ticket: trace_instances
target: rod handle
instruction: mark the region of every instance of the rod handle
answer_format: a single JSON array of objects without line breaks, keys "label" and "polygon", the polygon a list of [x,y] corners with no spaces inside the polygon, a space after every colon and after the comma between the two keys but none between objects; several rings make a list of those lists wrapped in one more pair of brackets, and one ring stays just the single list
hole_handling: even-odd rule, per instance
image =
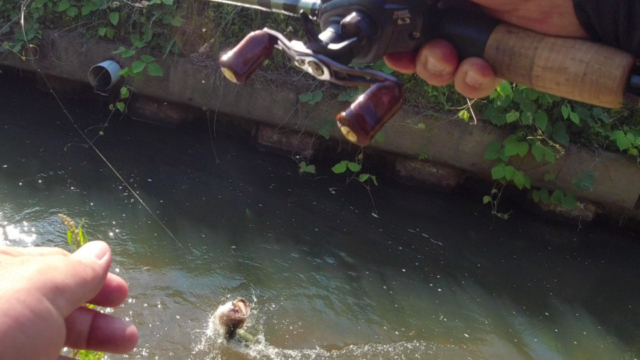
[{"label": "rod handle", "polygon": [[619,108],[622,104],[630,73],[635,63],[634,57],[627,53],[607,46],[583,40],[548,36],[543,35],[508,24],[502,24],[497,26],[489,38],[483,57],[494,69],[498,77],[554,95],[607,108]]},{"label": "rod handle", "polygon": [[499,78],[568,99],[608,108],[618,108],[622,105],[630,74],[636,60],[632,55],[609,46],[580,39],[557,37],[545,35],[508,24],[502,23],[482,12],[453,9],[445,9],[432,12],[428,20],[427,41],[435,38],[447,40],[456,48],[460,60],[471,57],[483,58],[491,65]]}]

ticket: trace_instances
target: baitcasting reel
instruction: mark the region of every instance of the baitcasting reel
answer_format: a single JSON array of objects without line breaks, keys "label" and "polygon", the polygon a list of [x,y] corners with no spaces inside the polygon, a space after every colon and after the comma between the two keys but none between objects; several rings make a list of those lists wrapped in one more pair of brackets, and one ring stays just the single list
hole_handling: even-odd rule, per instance
[{"label": "baitcasting reel", "polygon": [[[337,115],[336,122],[345,138],[358,145],[367,146],[380,130],[401,108],[404,94],[403,85],[398,79],[383,72],[366,69],[360,69],[347,65],[353,62],[366,63],[381,58],[388,49],[380,49],[381,42],[373,43],[372,39],[380,36],[379,31],[392,35],[391,31],[395,27],[380,27],[381,23],[386,22],[386,2],[374,1],[359,2],[366,5],[367,12],[379,12],[384,20],[376,21],[350,5],[348,14],[343,6],[334,6],[333,10],[329,5],[343,3],[345,1],[327,2],[322,7],[325,31],[319,35],[310,14],[318,13],[307,6],[307,11],[301,8],[299,14],[307,40],[306,44],[296,40],[290,41],[276,31],[267,28],[250,33],[244,40],[220,59],[220,64],[226,77],[233,82],[241,84],[245,83],[264,61],[272,55],[274,48],[283,51],[296,67],[322,81],[327,81],[347,87],[364,87],[368,88],[349,108]],[[403,27],[408,39],[413,38],[413,43],[422,23],[411,24],[411,13],[406,9],[393,9],[399,21],[394,21],[399,27]],[[399,50],[411,50],[413,46],[409,46]]]},{"label": "baitcasting reel", "polygon": [[[394,77],[379,71],[354,68],[350,64],[372,64],[388,53],[417,51],[425,42],[437,38],[449,41],[456,49],[460,60],[471,57],[483,58],[491,65],[498,77],[555,95],[604,107],[619,108],[625,99],[637,105],[637,97],[640,93],[640,81],[633,56],[613,48],[583,40],[551,37],[499,22],[480,11],[441,7],[433,0],[211,0],[277,12],[300,17],[307,42],[289,41],[281,34],[268,28],[252,32],[233,49],[222,56],[219,62],[226,77],[235,83],[242,84],[272,55],[274,49],[283,50],[295,66],[320,80],[351,87],[368,87],[367,91],[336,117],[337,123],[342,133],[350,142],[366,147],[384,125],[400,110],[404,94],[402,83]],[[321,33],[316,30],[316,22],[320,23]]]},{"label": "baitcasting reel", "polygon": [[250,33],[235,49],[222,57],[220,61],[224,75],[231,81],[241,84],[245,83],[264,61],[272,55],[273,49],[277,48],[285,52],[295,66],[323,81],[329,81],[343,86],[360,87],[368,86],[368,90],[355,101],[348,109],[337,116],[337,123],[343,135],[350,141],[365,147],[383,126],[400,110],[403,97],[403,85],[394,77],[378,71],[357,69],[343,65],[325,56],[313,52],[298,41],[290,42],[279,33],[268,28]]}]

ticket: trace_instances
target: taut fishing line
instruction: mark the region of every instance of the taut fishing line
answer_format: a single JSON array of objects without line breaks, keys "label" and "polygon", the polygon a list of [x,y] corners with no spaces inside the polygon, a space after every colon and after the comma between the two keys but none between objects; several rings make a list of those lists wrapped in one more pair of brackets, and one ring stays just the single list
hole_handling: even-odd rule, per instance
[{"label": "taut fishing line", "polygon": [[[118,178],[149,213],[161,226],[180,247],[185,248],[182,244],[164,224],[152,211],[134,190],[97,148],[77,125],[70,114],[66,109],[48,81],[44,73],[42,73],[39,67],[35,64],[34,57],[29,56],[30,61],[37,72],[41,75],[50,91],[74,127],[81,135],[89,145],[99,156]],[[24,0],[21,5],[21,17],[20,22],[22,29],[24,39],[27,48],[33,47],[29,43],[26,34],[24,19],[26,7],[30,0]]]}]

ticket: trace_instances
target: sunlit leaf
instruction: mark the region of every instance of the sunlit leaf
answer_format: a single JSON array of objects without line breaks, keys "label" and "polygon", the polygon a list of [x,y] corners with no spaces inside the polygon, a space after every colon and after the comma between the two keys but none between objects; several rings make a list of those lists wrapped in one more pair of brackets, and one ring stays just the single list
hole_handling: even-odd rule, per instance
[{"label": "sunlit leaf", "polygon": [[143,71],[144,69],[147,64],[145,62],[138,60],[134,62],[133,62],[131,67],[134,74]]},{"label": "sunlit leaf", "polygon": [[337,174],[343,173],[346,172],[348,162],[346,161],[342,161],[334,166],[332,169],[333,172]]}]

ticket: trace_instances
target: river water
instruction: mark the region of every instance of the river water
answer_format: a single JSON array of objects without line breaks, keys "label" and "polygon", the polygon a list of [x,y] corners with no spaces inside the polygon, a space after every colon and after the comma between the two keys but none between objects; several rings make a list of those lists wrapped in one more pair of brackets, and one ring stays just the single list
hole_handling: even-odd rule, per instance
[{"label": "river water", "polygon": [[[213,153],[209,133],[200,128],[171,129],[114,116],[95,145],[175,236],[170,236],[83,140],[50,94],[35,91],[29,83],[5,74],[0,75],[0,223],[5,230],[0,244],[15,246],[65,246],[65,229],[57,216],[61,212],[80,222],[84,217],[91,238],[108,240],[114,251],[113,269],[131,285],[129,301],[112,312],[134,321],[140,332],[139,347],[128,357],[162,359],[634,359],[640,357],[640,244],[631,232],[591,225],[583,226],[546,221],[518,208],[510,221],[495,220],[477,198],[455,193],[448,195],[405,188],[386,178],[369,195],[365,187],[328,172],[329,165],[318,164],[318,176],[298,174],[296,163],[288,157],[258,151],[242,139],[242,134],[217,134],[214,140],[218,161]],[[240,296],[249,299],[253,314],[245,329],[259,340],[253,345],[226,344],[211,332],[208,319],[220,304]],[[93,138],[100,130],[88,128],[104,123],[109,115],[65,100],[73,120]]]}]

